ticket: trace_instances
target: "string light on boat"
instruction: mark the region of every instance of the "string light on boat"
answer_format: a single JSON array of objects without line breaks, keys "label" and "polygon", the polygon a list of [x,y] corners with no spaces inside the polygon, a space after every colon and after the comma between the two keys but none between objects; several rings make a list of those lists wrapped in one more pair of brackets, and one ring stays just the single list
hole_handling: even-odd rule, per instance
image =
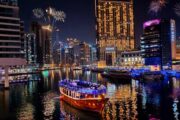
[{"label": "string light on boat", "polygon": [[[59,84],[60,87],[63,87],[69,90],[74,91],[77,93],[82,94],[87,94],[85,95],[89,94],[98,95],[105,94],[106,92],[106,87],[101,85],[102,86],[100,86],[96,84],[90,84],[90,82],[80,81],[79,80],[74,82],[78,83],[76,85],[68,82],[67,80],[63,80],[65,81],[60,81]],[[87,87],[82,87],[85,86]]]}]

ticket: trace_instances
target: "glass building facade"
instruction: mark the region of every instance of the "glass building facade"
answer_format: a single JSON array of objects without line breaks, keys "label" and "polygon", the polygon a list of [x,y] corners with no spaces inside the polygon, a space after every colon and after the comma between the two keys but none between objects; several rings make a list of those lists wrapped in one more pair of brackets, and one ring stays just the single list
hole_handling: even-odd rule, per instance
[{"label": "glass building facade", "polygon": [[46,26],[43,26],[37,22],[33,22],[31,23],[31,27],[30,29],[31,33],[34,33],[36,37],[36,44],[37,58],[37,62],[39,65],[50,64],[51,62],[51,39],[52,39],[51,35],[52,31],[51,30],[46,28]]},{"label": "glass building facade", "polygon": [[162,70],[164,66],[165,67],[170,67],[172,64],[172,60],[174,56],[175,58],[174,53],[176,52],[174,48],[177,48],[175,47],[176,35],[176,31],[175,22],[174,20],[160,19],[156,19],[154,20],[148,21],[144,23],[144,32],[141,38],[141,45],[142,57],[145,58],[145,65],[159,65]]}]

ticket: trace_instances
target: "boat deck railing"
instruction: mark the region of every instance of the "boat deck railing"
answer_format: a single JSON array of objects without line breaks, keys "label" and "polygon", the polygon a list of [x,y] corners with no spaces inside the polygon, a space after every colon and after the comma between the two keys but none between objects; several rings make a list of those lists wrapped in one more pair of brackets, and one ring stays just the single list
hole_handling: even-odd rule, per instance
[{"label": "boat deck railing", "polygon": [[106,93],[106,87],[102,85],[96,84],[92,84],[89,82],[80,81],[76,81],[71,83],[71,81],[64,80],[66,81],[60,81],[59,84],[60,87],[63,87],[69,90],[79,92],[77,93],[90,94],[101,94]]}]

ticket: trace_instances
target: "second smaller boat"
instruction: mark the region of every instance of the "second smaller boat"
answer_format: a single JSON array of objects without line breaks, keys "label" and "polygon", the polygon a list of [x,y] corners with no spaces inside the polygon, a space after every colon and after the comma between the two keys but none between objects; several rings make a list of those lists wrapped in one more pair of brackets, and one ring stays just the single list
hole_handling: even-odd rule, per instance
[{"label": "second smaller boat", "polygon": [[103,76],[101,77],[107,78],[111,81],[113,82],[122,83],[127,83],[131,82],[132,78],[131,73],[129,71],[121,70],[109,70],[111,71],[106,71],[101,74]]}]

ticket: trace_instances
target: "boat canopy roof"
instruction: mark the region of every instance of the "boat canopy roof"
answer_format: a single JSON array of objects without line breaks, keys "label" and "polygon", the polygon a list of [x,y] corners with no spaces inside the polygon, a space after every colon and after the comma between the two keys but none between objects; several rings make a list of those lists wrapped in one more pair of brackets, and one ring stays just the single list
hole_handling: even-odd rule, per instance
[{"label": "boat canopy roof", "polygon": [[81,94],[90,94],[97,95],[101,94],[106,93],[106,87],[103,85],[101,85],[99,84],[86,81],[76,80],[63,80],[59,82],[59,86],[62,87],[63,87],[69,90],[74,91]]}]

